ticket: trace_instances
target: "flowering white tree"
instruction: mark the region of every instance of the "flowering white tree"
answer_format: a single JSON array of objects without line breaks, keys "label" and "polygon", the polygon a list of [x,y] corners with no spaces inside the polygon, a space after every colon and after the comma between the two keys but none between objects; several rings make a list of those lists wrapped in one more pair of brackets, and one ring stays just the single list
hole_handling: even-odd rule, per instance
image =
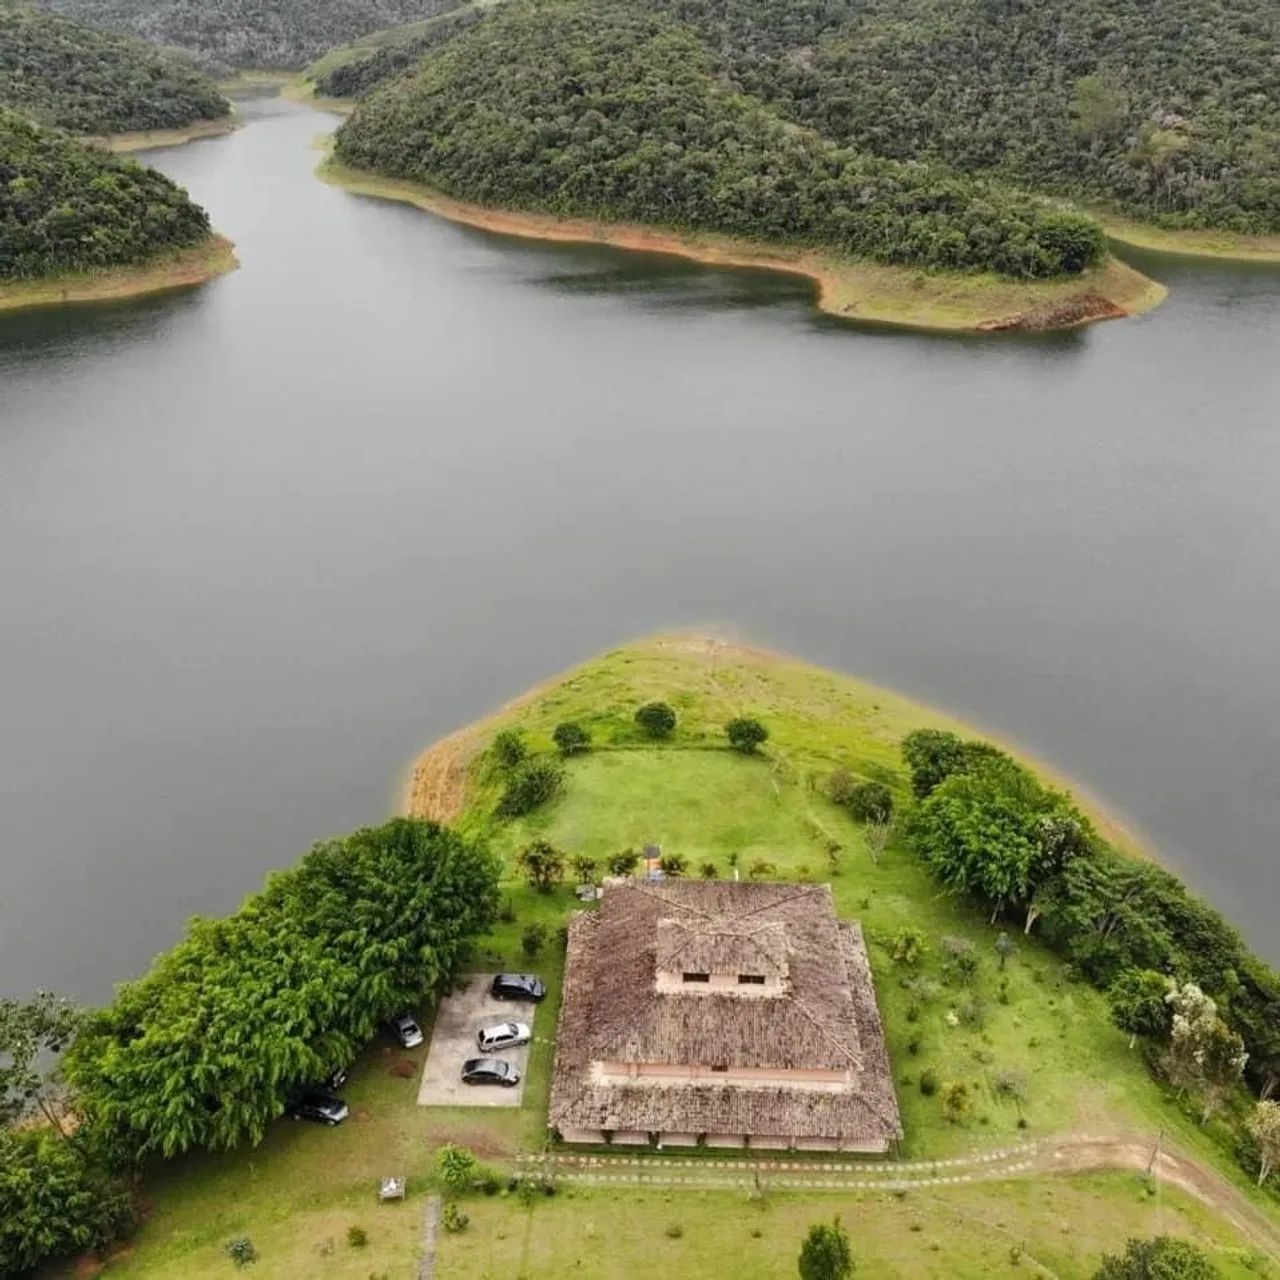
[{"label": "flowering white tree", "polygon": [[1218,1014],[1216,1002],[1192,982],[1170,990],[1166,998],[1172,1012],[1169,1046],[1165,1056],[1165,1073],[1180,1093],[1195,1091],[1202,1093],[1203,1111],[1202,1122],[1206,1121],[1220,1105],[1224,1096],[1240,1079],[1247,1057],[1241,1037],[1229,1028]]},{"label": "flowering white tree", "polygon": [[1248,1131],[1257,1146],[1259,1161],[1258,1186],[1262,1185],[1270,1175],[1280,1164],[1280,1103],[1273,1101],[1263,1101],[1258,1103],[1247,1125]]}]

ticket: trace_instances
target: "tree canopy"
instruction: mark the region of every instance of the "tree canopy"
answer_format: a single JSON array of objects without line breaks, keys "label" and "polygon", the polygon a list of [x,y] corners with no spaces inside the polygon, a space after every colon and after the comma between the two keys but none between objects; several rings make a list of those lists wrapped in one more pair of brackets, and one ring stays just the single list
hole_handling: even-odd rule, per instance
[{"label": "tree canopy", "polygon": [[153,44],[190,50],[235,67],[296,68],[363,35],[434,15],[454,7],[459,0],[41,0],[43,6],[106,29],[130,31]]},{"label": "tree canopy", "polygon": [[0,107],[0,280],[19,280],[140,263],[168,250],[194,245],[209,235],[208,215],[168,178],[133,161],[86,147],[64,135]]},{"label": "tree canopy", "polygon": [[732,234],[770,242],[816,246],[899,265],[994,271],[1021,278],[1076,274],[1104,255],[1104,240],[1091,218],[1052,207],[1029,195],[930,165],[875,156],[800,125],[733,82],[738,63],[702,40],[695,26],[667,12],[603,0],[509,0],[494,15],[429,52],[419,72],[389,83],[366,99],[338,133],[337,155],[348,164],[426,183],[459,198],[487,204]]},{"label": "tree canopy", "polygon": [[122,986],[111,1005],[92,1015],[64,1060],[67,1078],[78,1092],[77,1106],[100,1149],[117,1162],[133,1162],[153,1152],[168,1156],[193,1148],[218,1149],[260,1140],[293,1091],[348,1063],[386,1017],[416,1006],[454,974],[471,939],[491,924],[498,907],[496,860],[447,829],[426,821],[400,819],[317,845],[293,870],[277,873],[231,917],[193,920],[185,939],[157,961],[147,976]]},{"label": "tree canopy", "polygon": [[38,12],[7,0],[0,0],[0,105],[11,107],[41,122],[84,135],[173,128],[228,115],[231,105],[208,77],[182,59],[153,48],[137,38],[96,29],[56,15]]}]

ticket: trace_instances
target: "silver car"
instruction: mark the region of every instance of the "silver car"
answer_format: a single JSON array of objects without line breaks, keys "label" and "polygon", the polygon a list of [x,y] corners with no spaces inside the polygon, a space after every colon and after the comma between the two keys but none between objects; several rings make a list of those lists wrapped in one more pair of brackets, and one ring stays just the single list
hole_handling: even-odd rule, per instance
[{"label": "silver car", "polygon": [[422,1044],[424,1039],[423,1033],[415,1020],[407,1014],[395,1017],[390,1020],[389,1028],[402,1047],[409,1049]]},{"label": "silver car", "polygon": [[530,1028],[527,1024],[516,1022],[506,1022],[485,1027],[478,1031],[476,1039],[479,1050],[484,1053],[526,1045],[530,1042],[531,1036]]}]

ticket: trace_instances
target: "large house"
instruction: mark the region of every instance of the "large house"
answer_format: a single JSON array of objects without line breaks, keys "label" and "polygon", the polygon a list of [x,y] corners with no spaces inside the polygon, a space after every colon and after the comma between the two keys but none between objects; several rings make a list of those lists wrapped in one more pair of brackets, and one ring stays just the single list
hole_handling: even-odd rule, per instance
[{"label": "large house", "polygon": [[577,914],[570,923],[563,1004],[559,1025],[549,1122],[566,1142],[806,1149],[882,1152],[903,1135],[865,947],[858,924],[838,920],[828,886],[670,879],[609,881],[603,888],[598,910]]}]

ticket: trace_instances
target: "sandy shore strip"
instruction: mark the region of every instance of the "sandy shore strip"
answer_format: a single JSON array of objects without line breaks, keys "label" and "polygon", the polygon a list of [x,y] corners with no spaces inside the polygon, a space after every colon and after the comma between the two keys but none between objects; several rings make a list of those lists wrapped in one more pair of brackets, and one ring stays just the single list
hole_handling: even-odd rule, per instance
[{"label": "sandy shore strip", "polygon": [[72,274],[29,281],[0,282],[0,312],[32,308],[132,298],[198,285],[234,269],[239,265],[232,242],[216,233],[197,245],[167,254],[148,263],[93,273]]},{"label": "sandy shore strip", "polygon": [[243,126],[243,122],[235,112],[214,120],[202,120],[181,128],[82,137],[81,142],[115,153],[130,153],[180,145],[200,139],[224,136]]},{"label": "sandy shore strip", "polygon": [[405,202],[458,223],[501,234],[560,242],[601,244],[636,251],[678,256],[710,265],[776,271],[808,279],[817,286],[817,305],[823,312],[842,319],[919,329],[948,331],[1037,330],[1073,328],[1098,320],[1140,314],[1159,304],[1167,294],[1165,288],[1113,257],[1078,277],[1045,281],[1020,282],[989,275],[926,272],[834,257],[817,251],[776,249],[715,235],[691,235],[637,225],[615,224],[490,208],[452,199],[422,185],[349,168],[329,158],[317,169],[321,179],[357,194]]}]

